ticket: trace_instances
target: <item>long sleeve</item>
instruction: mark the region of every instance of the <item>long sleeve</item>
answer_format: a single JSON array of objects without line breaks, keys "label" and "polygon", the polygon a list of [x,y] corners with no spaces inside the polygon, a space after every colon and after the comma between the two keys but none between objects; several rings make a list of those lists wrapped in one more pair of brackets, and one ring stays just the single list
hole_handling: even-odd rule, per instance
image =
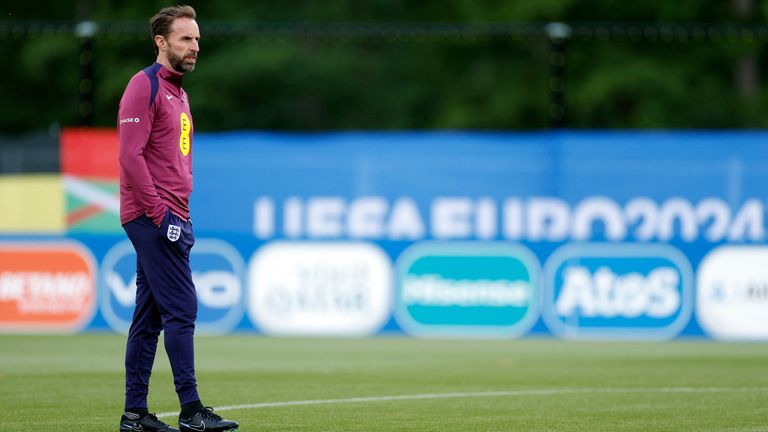
[{"label": "long sleeve", "polygon": [[133,196],[145,213],[155,224],[159,225],[166,211],[166,207],[158,192],[149,170],[145,156],[145,150],[148,144],[155,115],[154,105],[150,99],[153,95],[152,86],[149,79],[142,73],[134,77],[129,83],[120,102],[118,118],[118,129],[120,145],[119,160],[124,183],[127,189]]}]

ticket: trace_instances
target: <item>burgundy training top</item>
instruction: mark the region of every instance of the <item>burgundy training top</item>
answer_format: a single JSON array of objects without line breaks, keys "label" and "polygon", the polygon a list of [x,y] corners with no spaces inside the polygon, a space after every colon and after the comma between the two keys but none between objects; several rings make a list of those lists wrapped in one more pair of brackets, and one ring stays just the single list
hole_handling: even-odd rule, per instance
[{"label": "burgundy training top", "polygon": [[120,177],[120,211],[121,225],[131,221],[145,213],[156,225],[160,225],[167,208],[185,220],[189,220],[189,197],[192,190],[192,146],[193,124],[186,92],[181,87],[183,75],[170,70],[155,62],[153,65],[134,75],[128,84],[120,102],[118,118]]}]

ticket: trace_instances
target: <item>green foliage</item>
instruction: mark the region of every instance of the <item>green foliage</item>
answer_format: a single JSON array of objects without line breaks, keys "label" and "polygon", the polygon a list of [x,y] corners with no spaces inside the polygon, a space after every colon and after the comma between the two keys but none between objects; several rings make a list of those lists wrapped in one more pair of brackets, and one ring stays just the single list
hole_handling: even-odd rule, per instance
[{"label": "green foliage", "polygon": [[[241,25],[260,23],[425,23],[562,22],[689,23],[761,22],[768,11],[757,8],[750,14],[737,14],[732,2],[707,2],[700,0],[629,2],[613,0],[519,0],[512,2],[455,0],[411,2],[401,0],[261,1],[230,0],[196,5],[202,36],[199,69],[185,77],[185,87],[190,95],[197,130],[265,129],[270,130],[408,129],[459,129],[526,130],[550,127],[550,47],[547,41],[501,37],[432,37],[428,38],[356,37],[321,38],[305,36],[266,37],[206,34],[206,30],[222,23]],[[575,38],[566,46],[566,128],[759,128],[767,125],[768,87],[761,80],[765,62],[764,45],[757,41],[670,40]],[[79,40],[72,35],[40,34],[19,35],[0,29],[0,55],[5,60],[0,82],[0,133],[47,129],[50,125],[73,126],[81,122],[78,106],[81,73]],[[157,2],[146,0],[130,2],[82,0],[68,3],[45,0],[35,3],[16,2],[0,20],[96,20],[103,23],[127,22],[147,27],[147,33],[100,31],[94,41],[94,121],[97,126],[113,127],[122,90],[131,76],[154,61],[147,20],[158,8]],[[758,88],[748,93],[740,92],[735,73],[740,61],[747,57],[757,58]]]},{"label": "green foliage", "polygon": [[[0,108],[0,131],[18,131],[44,129],[53,123],[76,124],[78,117],[77,105],[79,64],[78,43],[71,39],[59,39],[37,38],[28,40],[0,41],[0,57],[13,60],[4,63],[0,88],[1,101]],[[23,50],[11,45],[11,42],[23,46]]]}]

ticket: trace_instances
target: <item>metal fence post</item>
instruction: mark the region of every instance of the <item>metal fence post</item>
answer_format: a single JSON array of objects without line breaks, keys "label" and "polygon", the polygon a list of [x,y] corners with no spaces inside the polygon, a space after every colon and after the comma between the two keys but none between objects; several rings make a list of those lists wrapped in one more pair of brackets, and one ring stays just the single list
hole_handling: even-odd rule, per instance
[{"label": "metal fence post", "polygon": [[562,23],[550,23],[545,26],[545,31],[548,37],[550,43],[549,64],[550,65],[549,72],[550,77],[549,82],[550,95],[549,114],[551,127],[554,129],[562,129],[567,125],[565,96],[566,90],[565,70],[566,62],[566,49],[567,43],[572,31],[569,25]]},{"label": "metal fence post", "polygon": [[80,38],[80,76],[79,89],[78,110],[81,126],[93,126],[94,98],[94,66],[93,68],[94,54],[93,45],[94,37],[98,30],[98,25],[91,21],[85,21],[77,24],[75,31],[76,35]]}]

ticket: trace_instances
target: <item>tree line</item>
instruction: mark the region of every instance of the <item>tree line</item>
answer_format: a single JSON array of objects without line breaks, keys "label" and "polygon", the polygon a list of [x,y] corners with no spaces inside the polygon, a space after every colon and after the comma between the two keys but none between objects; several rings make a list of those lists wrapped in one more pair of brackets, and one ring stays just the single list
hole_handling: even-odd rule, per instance
[{"label": "tree line", "polygon": [[[517,0],[513,2],[458,0],[412,2],[385,0],[358,1],[344,0],[283,2],[230,0],[196,5],[202,36],[198,69],[184,78],[184,86],[189,94],[197,131],[252,129],[287,131],[464,129],[475,130],[536,130],[552,128],[762,128],[768,125],[766,70],[768,31],[762,25],[768,11],[748,0],[712,2],[697,0],[626,2],[607,0]],[[158,9],[155,1],[113,2],[44,0],[7,6],[0,20],[0,55],[4,59],[0,83],[0,133],[15,133],[89,124],[102,127],[114,127],[119,99],[130,76],[155,61],[147,20]],[[571,33],[557,41],[542,31],[550,21],[568,23]],[[76,23],[91,20],[99,26],[90,38],[77,33]],[[384,31],[355,32],[363,26],[383,26]],[[531,31],[515,34],[517,28]],[[335,31],[323,33],[330,25]]]}]

